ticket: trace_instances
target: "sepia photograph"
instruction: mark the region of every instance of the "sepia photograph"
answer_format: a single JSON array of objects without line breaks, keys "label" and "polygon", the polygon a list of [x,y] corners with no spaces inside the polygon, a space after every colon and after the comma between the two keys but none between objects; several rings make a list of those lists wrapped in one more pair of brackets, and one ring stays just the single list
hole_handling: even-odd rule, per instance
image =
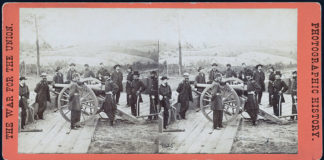
[{"label": "sepia photograph", "polygon": [[158,123],[158,93],[157,89],[158,83],[158,65],[159,41],[158,36],[154,36],[157,25],[153,15],[146,15],[142,10],[122,9],[40,8],[21,8],[20,13],[20,81],[19,99],[20,111],[20,131],[18,135],[18,149],[19,153],[124,153],[157,153]]},{"label": "sepia photograph", "polygon": [[162,105],[164,118],[163,129],[160,133],[159,144],[159,153],[207,153],[238,154],[242,153],[257,154],[298,154],[297,109],[297,9],[178,9],[169,11],[175,16],[165,22],[175,27],[170,35],[174,35],[173,39],[160,44],[159,64],[160,84],[159,93],[163,98]]},{"label": "sepia photograph", "polygon": [[128,154],[219,154],[298,154],[297,103],[297,9],[229,9],[133,8],[19,8],[19,114],[18,153],[30,154],[41,153]]}]

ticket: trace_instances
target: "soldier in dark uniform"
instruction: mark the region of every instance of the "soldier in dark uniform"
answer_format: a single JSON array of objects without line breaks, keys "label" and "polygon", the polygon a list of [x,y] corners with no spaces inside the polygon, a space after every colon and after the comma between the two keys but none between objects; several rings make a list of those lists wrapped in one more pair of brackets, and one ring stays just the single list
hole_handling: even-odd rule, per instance
[{"label": "soldier in dark uniform", "polygon": [[239,76],[238,78],[241,79],[245,84],[247,81],[247,80],[246,76],[247,72],[253,72],[249,69],[248,69],[245,63],[242,63],[242,68],[244,68],[240,71]]},{"label": "soldier in dark uniform", "polygon": [[89,65],[87,64],[84,65],[85,69],[83,75],[84,78],[92,77],[93,79],[95,77],[94,73],[89,69]]},{"label": "soldier in dark uniform", "polygon": [[228,78],[233,77],[237,77],[237,76],[236,72],[232,69],[231,68],[231,64],[227,64],[226,66],[227,68],[225,72],[225,77]]},{"label": "soldier in dark uniform", "polygon": [[186,111],[188,110],[189,106],[189,101],[193,102],[192,90],[189,81],[189,73],[184,73],[184,80],[179,84],[177,90],[175,90],[179,93],[178,98],[178,103],[180,103],[180,111],[179,113],[182,119],[186,119]]},{"label": "soldier in dark uniform", "polygon": [[[53,79],[53,83],[56,84],[63,84],[64,82],[64,78],[62,73],[61,72],[61,67],[58,66],[56,70],[54,71],[56,71],[54,76]],[[63,88],[55,88],[55,92],[59,93],[62,89]],[[56,95],[55,106],[58,107],[57,104],[58,98],[58,94]]]},{"label": "soldier in dark uniform", "polygon": [[21,128],[24,129],[24,125],[25,127],[27,113],[28,105],[29,93],[30,95],[28,87],[25,83],[26,78],[24,77],[20,77],[19,82],[19,107],[22,109],[21,114]]},{"label": "soldier in dark uniform", "polygon": [[[158,79],[156,71],[152,71],[150,74],[151,75],[150,79],[151,81],[151,86],[149,86],[149,90],[150,104],[150,114],[154,114],[159,112],[158,111],[157,107],[159,99],[158,98]],[[149,116],[148,119],[148,120],[152,120],[152,118],[155,120],[157,120],[157,115],[153,116]]]},{"label": "soldier in dark uniform", "polygon": [[81,106],[80,93],[81,88],[82,87],[78,86],[82,84],[80,82],[79,84],[80,76],[78,73],[74,73],[72,76],[72,79],[70,87],[69,100],[69,106],[71,110],[71,129],[75,129],[74,130],[81,127],[79,123],[80,122],[81,112]]},{"label": "soldier in dark uniform", "polygon": [[141,95],[141,92],[145,91],[146,88],[144,84],[139,78],[140,75],[138,71],[134,71],[133,76],[133,80],[131,84],[131,109],[132,115],[137,116],[139,116],[140,103],[143,102]]},{"label": "soldier in dark uniform", "polygon": [[269,69],[270,75],[269,73],[269,77],[268,81],[269,79],[268,85],[269,101],[269,107],[272,107],[272,101],[273,87],[273,83],[275,80],[275,76],[274,69],[275,68],[271,67]]},{"label": "soldier in dark uniform", "polygon": [[208,83],[212,83],[216,77],[217,72],[218,73],[222,73],[221,72],[217,70],[217,66],[219,66],[215,63],[212,64],[212,69],[209,73],[209,79]]},{"label": "soldier in dark uniform", "polygon": [[127,72],[128,70],[128,74],[126,80],[127,80],[126,85],[126,92],[127,106],[130,107],[130,103],[131,87],[131,83],[133,80],[133,71],[132,67],[128,67]]},{"label": "soldier in dark uniform", "polygon": [[222,98],[223,98],[221,94],[220,85],[225,85],[225,83],[221,83],[221,78],[222,80],[221,74],[217,74],[213,83],[212,90],[211,105],[211,109],[213,112],[213,129],[217,129],[218,130],[221,128],[223,128],[222,122],[223,118],[223,112],[224,106]]},{"label": "soldier in dark uniform", "polygon": [[256,92],[258,92],[262,89],[261,88],[258,83],[254,80],[253,81],[252,75],[253,77],[253,72],[251,71],[247,71],[245,74],[245,75],[247,79],[246,86],[246,90],[245,95],[247,98],[247,100],[244,106],[245,111],[246,110],[250,117],[252,122],[252,125],[256,125],[256,122],[259,110],[259,106],[256,97]]},{"label": "soldier in dark uniform", "polygon": [[[36,86],[35,90],[33,90],[37,93],[36,96],[36,103],[38,103],[39,107],[37,114],[39,119],[44,119],[43,114],[47,106],[47,101],[50,102],[51,102],[50,97],[50,92],[47,80],[47,75],[46,73],[42,73],[41,75],[42,79]],[[37,119],[37,118],[38,117],[34,118]]]},{"label": "soldier in dark uniform", "polygon": [[[195,79],[195,88],[196,88],[198,92],[202,93],[204,89],[203,87],[197,87],[197,84],[206,84],[205,73],[203,73],[203,67],[199,67],[198,70],[199,73],[198,74]],[[199,104],[200,97],[200,93],[198,96],[197,107],[197,111],[196,109],[197,113],[200,109],[200,102]]]},{"label": "soldier in dark uniform", "polygon": [[283,94],[285,92],[288,90],[288,87],[285,82],[281,80],[281,75],[280,71],[276,71],[275,76],[275,81],[273,83],[273,89],[272,102],[274,114],[277,116],[281,116],[280,109],[282,104],[280,104],[285,102],[285,100]]},{"label": "soldier in dark uniform", "polygon": [[71,63],[70,66],[70,67],[67,73],[67,83],[70,83],[72,80],[72,75],[78,72],[76,71],[75,66],[76,66],[75,63]]},{"label": "soldier in dark uniform", "polygon": [[[290,87],[290,91],[292,100],[292,114],[297,114],[297,104],[296,106],[297,100],[297,71],[293,71],[295,72],[292,72],[292,77],[293,78],[289,79],[290,86],[289,84]],[[296,118],[297,120],[297,116],[292,116],[291,115],[290,119],[293,120]]]},{"label": "soldier in dark uniform", "polygon": [[160,99],[161,107],[163,107],[164,108],[163,113],[163,128],[166,129],[167,129],[169,114],[170,104],[170,100],[172,96],[172,92],[171,88],[167,83],[168,78],[166,76],[162,76],[164,77],[161,77],[161,81],[162,81],[160,85],[159,90]]},{"label": "soldier in dark uniform", "polygon": [[118,85],[119,89],[115,94],[114,96],[115,96],[116,103],[119,104],[120,93],[123,91],[123,87],[122,83],[123,79],[123,75],[121,71],[120,70],[120,65],[118,64],[114,66],[114,71],[111,76],[114,83]]},{"label": "soldier in dark uniform", "polygon": [[261,90],[257,92],[256,93],[257,101],[259,105],[261,104],[262,94],[264,90],[265,92],[265,82],[264,84],[265,79],[265,75],[263,71],[262,70],[263,65],[259,64],[257,65],[256,66],[256,71],[254,73],[253,77],[256,82],[261,88]]},{"label": "soldier in dark uniform", "polygon": [[105,99],[104,103],[103,103],[101,108],[96,112],[99,113],[103,111],[106,113],[109,118],[110,122],[110,125],[113,126],[114,121],[117,107],[116,104],[114,96],[115,93],[118,92],[118,87],[111,79],[111,77],[109,73],[108,72],[107,77],[106,75],[107,79],[105,83]]},{"label": "soldier in dark uniform", "polygon": [[103,83],[105,83],[105,81],[104,77],[107,75],[108,71],[107,68],[106,70],[103,63],[100,63],[100,68],[97,72],[96,77],[98,79]]}]

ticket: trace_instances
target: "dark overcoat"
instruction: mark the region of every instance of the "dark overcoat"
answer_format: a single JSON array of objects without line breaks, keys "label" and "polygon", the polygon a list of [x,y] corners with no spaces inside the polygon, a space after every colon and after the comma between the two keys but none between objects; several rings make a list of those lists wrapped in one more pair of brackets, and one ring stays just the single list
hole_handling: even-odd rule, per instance
[{"label": "dark overcoat", "polygon": [[62,73],[58,72],[56,72],[53,78],[53,82],[57,84],[63,84],[64,82],[64,77]]},{"label": "dark overcoat", "polygon": [[23,109],[27,109],[28,105],[27,99],[29,99],[29,97],[30,93],[27,85],[19,85],[19,94],[20,98],[19,103],[19,107],[21,107]]},{"label": "dark overcoat", "polygon": [[[195,81],[195,85],[198,84],[206,84],[205,74],[204,73],[200,73],[196,76]],[[195,86],[197,89],[197,91],[201,92],[205,89],[204,88]]]},{"label": "dark overcoat", "polygon": [[213,82],[215,80],[216,76],[218,73],[223,74],[221,72],[216,69],[217,70],[212,70],[214,69],[210,70],[209,75],[209,82]]},{"label": "dark overcoat", "polygon": [[[283,80],[279,79],[278,79],[274,81],[273,86],[273,101],[278,101],[281,95],[281,102],[284,103],[285,101],[283,94],[285,92],[289,89],[285,82]],[[279,91],[281,91],[281,93],[279,96]]]},{"label": "dark overcoat", "polygon": [[171,87],[167,84],[168,85],[163,85],[161,84],[159,88],[159,95],[160,95],[164,98],[160,99],[160,100],[162,107],[167,108],[165,109],[169,109],[170,108],[170,104],[169,100],[170,100],[172,96],[172,92]]},{"label": "dark overcoat", "polygon": [[253,80],[248,80],[246,84],[247,85],[247,89],[245,93],[245,96],[247,96],[247,100],[245,104],[245,107],[244,107],[246,110],[251,109],[258,109],[259,107],[255,94],[255,92],[259,92],[261,91],[261,87]]},{"label": "dark overcoat", "polygon": [[183,81],[178,85],[178,87],[176,91],[179,93],[178,98],[178,102],[180,103],[184,103],[188,101],[193,101],[192,90],[190,85],[189,82]]},{"label": "dark overcoat", "polygon": [[140,93],[146,90],[146,87],[142,81],[138,79],[136,79],[132,81],[131,86],[131,91],[132,99],[131,97],[132,103],[135,103],[136,105],[137,97],[138,95],[139,97],[139,102],[143,102],[141,94],[137,94],[138,91]]},{"label": "dark overcoat", "polygon": [[255,71],[253,77],[257,84],[261,87],[261,91],[265,91],[265,82],[264,84],[265,79],[265,75],[263,71]]},{"label": "dark overcoat", "polygon": [[113,72],[111,77],[114,83],[117,84],[117,85],[119,89],[118,91],[122,92],[123,91],[123,87],[122,83],[123,79],[123,75],[122,72],[118,71],[120,72],[115,71]]},{"label": "dark overcoat", "polygon": [[232,69],[226,69],[225,72],[225,77],[228,78],[233,77],[237,77],[237,76],[236,72]]},{"label": "dark overcoat", "polygon": [[269,75],[268,90],[268,91],[271,95],[273,92],[273,83],[275,80],[275,76],[274,72],[271,72]]},{"label": "dark overcoat", "polygon": [[213,83],[213,85],[211,91],[212,95],[211,100],[211,110],[215,111],[218,110],[223,110],[224,108],[224,104],[222,98],[221,92],[220,85],[219,83]]},{"label": "dark overcoat", "polygon": [[80,94],[80,87],[74,82],[73,81],[71,85],[70,85],[69,102],[69,106],[71,110],[76,111],[81,111],[81,107]]},{"label": "dark overcoat", "polygon": [[43,80],[39,82],[36,86],[35,90],[33,90],[37,93],[36,96],[36,103],[39,103],[49,101],[50,103],[50,92],[48,84],[48,82]]},{"label": "dark overcoat", "polygon": [[112,121],[114,118],[115,113],[117,108],[115,99],[113,95],[114,94],[117,92],[118,92],[118,86],[111,80],[107,80],[105,83],[105,94],[106,92],[105,100],[102,106],[101,110],[103,110],[108,116]]},{"label": "dark overcoat", "polygon": [[126,85],[126,92],[127,94],[131,94],[131,84],[133,80],[133,72],[129,72],[126,79],[127,80]]}]

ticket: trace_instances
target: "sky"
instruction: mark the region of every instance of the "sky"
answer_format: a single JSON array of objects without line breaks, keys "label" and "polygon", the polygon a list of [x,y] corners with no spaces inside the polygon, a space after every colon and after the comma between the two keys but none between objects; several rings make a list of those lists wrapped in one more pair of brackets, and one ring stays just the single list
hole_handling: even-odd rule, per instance
[{"label": "sky", "polygon": [[218,42],[223,43],[232,43],[251,44],[257,42],[266,44],[270,42],[278,41],[279,42],[283,41],[297,44],[297,9],[139,9],[95,8],[97,9],[85,8],[20,8],[20,38],[22,42],[35,43],[35,29],[34,18],[29,18],[33,15],[36,15],[38,21],[40,41],[45,41],[53,46],[62,46],[86,44],[92,43],[97,44],[103,44],[115,41],[136,40],[158,40],[173,43],[177,43],[180,36],[181,41],[197,44]]}]

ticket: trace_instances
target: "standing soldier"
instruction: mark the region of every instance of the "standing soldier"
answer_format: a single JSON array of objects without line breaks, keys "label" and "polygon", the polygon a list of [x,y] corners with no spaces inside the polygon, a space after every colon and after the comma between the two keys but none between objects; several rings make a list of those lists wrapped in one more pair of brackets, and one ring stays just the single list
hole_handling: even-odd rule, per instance
[{"label": "standing soldier", "polygon": [[269,77],[268,81],[269,80],[268,85],[269,101],[269,107],[272,107],[272,103],[273,87],[273,82],[275,81],[275,77],[274,68],[271,66],[269,69],[270,75],[269,73]]},{"label": "standing soldier", "polygon": [[89,69],[89,65],[87,64],[84,65],[85,69],[83,75],[84,78],[92,77],[93,79],[95,77],[94,73]]},{"label": "standing soldier", "polygon": [[80,91],[81,86],[80,88],[78,81],[80,80],[80,77],[78,73],[74,73],[72,76],[72,79],[70,87],[69,100],[69,106],[71,110],[71,129],[76,130],[76,129],[81,127],[79,123],[80,122],[81,112],[81,108]]},{"label": "standing soldier", "polygon": [[70,67],[67,73],[67,83],[70,83],[72,80],[72,75],[78,72],[76,71],[75,66],[76,66],[75,63],[71,63],[70,66]]},{"label": "standing soldier", "polygon": [[221,94],[221,89],[220,91],[221,86],[219,85],[226,85],[222,83],[221,82],[221,78],[222,80],[221,74],[217,74],[214,81],[212,89],[211,105],[211,109],[213,112],[213,130],[215,129],[220,130],[218,129],[223,128],[222,122],[223,118],[223,112],[224,106],[222,98],[223,98]]},{"label": "standing soldier", "polygon": [[212,64],[212,69],[209,73],[209,83],[212,83],[216,77],[216,74],[221,72],[217,70],[217,66],[219,66],[215,63]]},{"label": "standing soldier", "polygon": [[[206,84],[205,73],[203,73],[203,67],[199,67],[198,70],[198,72],[199,72],[195,79],[195,88],[196,88],[198,92],[202,93],[204,89],[203,87],[197,87],[197,84]],[[196,111],[197,113],[200,109],[200,104],[199,102],[200,98],[200,94],[198,94],[197,108]]]},{"label": "standing soldier", "polygon": [[21,128],[24,129],[25,124],[26,120],[28,105],[29,93],[30,95],[28,87],[25,83],[26,78],[24,77],[20,77],[19,82],[20,80],[19,87],[19,106],[22,110],[21,115]]},{"label": "standing soldier", "polygon": [[126,92],[127,106],[130,107],[130,102],[131,88],[131,84],[133,80],[133,71],[132,67],[128,67],[127,72],[128,72],[126,86]]},{"label": "standing soldier", "polygon": [[182,119],[186,119],[186,111],[188,110],[189,106],[189,101],[193,102],[192,90],[189,81],[189,73],[184,73],[184,80],[179,84],[177,90],[175,90],[179,93],[178,98],[178,103],[180,103],[180,113],[179,113]]},{"label": "standing soldier", "polygon": [[[47,101],[50,102],[51,102],[50,97],[50,92],[47,80],[47,75],[46,73],[42,73],[41,75],[42,79],[36,86],[35,90],[33,90],[37,93],[36,96],[36,104],[37,102],[39,106],[37,114],[39,119],[44,119],[43,114],[45,110],[47,107]],[[37,120],[37,117],[36,118]]]},{"label": "standing soldier", "polygon": [[107,68],[106,70],[103,63],[100,63],[100,69],[98,70],[96,75],[97,79],[98,79],[103,83],[105,83],[105,81],[104,77],[107,75],[108,71]]},{"label": "standing soldier", "polygon": [[281,75],[280,71],[276,71],[275,76],[275,80],[273,84],[273,93],[272,102],[274,114],[277,116],[281,116],[281,103],[284,103],[285,101],[283,94],[285,92],[288,90],[288,87],[285,82],[281,80]]},{"label": "standing soldier", "polygon": [[258,83],[254,80],[253,81],[252,75],[253,77],[253,72],[251,71],[247,71],[245,74],[245,75],[247,79],[246,86],[246,90],[245,95],[247,98],[247,100],[244,106],[245,111],[246,110],[250,117],[252,121],[252,125],[256,125],[256,122],[259,110],[259,106],[256,97],[256,93],[260,91],[261,89],[261,88]]},{"label": "standing soldier", "polygon": [[162,81],[160,86],[159,89],[160,100],[161,106],[162,107],[164,108],[163,113],[163,128],[166,129],[167,129],[169,114],[170,104],[170,100],[172,96],[172,92],[171,88],[167,83],[168,78],[165,76],[164,75],[161,79],[161,81]]},{"label": "standing soldier", "polygon": [[[153,71],[150,73],[151,77],[151,86],[149,88],[150,107],[150,114],[153,114],[158,113],[157,107],[159,99],[158,98],[158,81],[157,72],[155,71]],[[153,116],[149,116],[148,119],[148,120],[152,120],[152,118],[155,120],[157,120],[157,115]]]},{"label": "standing soldier", "polygon": [[140,75],[138,71],[134,71],[133,76],[133,80],[131,84],[131,109],[132,115],[137,116],[139,116],[140,103],[143,102],[141,95],[141,92],[145,91],[146,88],[144,84],[139,78]]},{"label": "standing soldier", "polygon": [[225,72],[225,77],[228,78],[233,77],[237,77],[237,76],[234,70],[232,69],[231,68],[231,64],[227,64],[226,66],[227,68]]},{"label": "standing soldier", "polygon": [[115,93],[118,92],[118,87],[111,79],[111,77],[109,73],[107,75],[107,79],[105,83],[105,100],[102,105],[100,109],[96,112],[99,113],[103,111],[106,113],[109,118],[110,122],[110,124],[112,127],[114,122],[116,110],[117,108],[114,96]]},{"label": "standing soldier", "polygon": [[[53,79],[54,84],[63,84],[64,82],[64,78],[62,73],[61,72],[61,67],[58,66],[55,71],[56,71],[54,76]],[[58,105],[57,107],[58,103],[57,105],[58,98],[58,94],[57,93],[55,100],[55,105],[57,109]],[[59,93],[62,89],[60,88],[55,88],[55,92]]]},{"label": "standing soldier", "polygon": [[118,106],[119,102],[120,94],[123,90],[123,86],[122,83],[123,79],[123,75],[121,71],[120,70],[120,65],[118,64],[114,66],[114,70],[116,70],[112,73],[111,77],[112,75],[112,80],[113,80],[115,84],[117,84],[119,89],[118,90],[115,94],[114,97],[115,95],[115,99]]},{"label": "standing soldier", "polygon": [[256,66],[256,71],[254,73],[253,77],[256,82],[261,88],[261,90],[257,92],[256,93],[257,101],[260,106],[261,104],[262,94],[264,90],[265,92],[265,85],[264,81],[265,79],[265,75],[263,71],[262,70],[263,65],[259,64],[257,65]]},{"label": "standing soldier", "polygon": [[247,72],[251,72],[251,70],[247,68],[245,63],[242,63],[242,68],[244,68],[240,71],[239,75],[239,79],[241,79],[245,84],[247,81],[247,80],[246,76]]},{"label": "standing soldier", "polygon": [[[293,78],[289,79],[290,86],[289,84],[290,88],[290,90],[292,101],[292,114],[297,114],[297,104],[296,106],[297,102],[297,71],[293,71],[292,73],[292,77]],[[297,120],[297,116],[292,116],[291,115],[290,119],[293,120],[296,118]]]}]

